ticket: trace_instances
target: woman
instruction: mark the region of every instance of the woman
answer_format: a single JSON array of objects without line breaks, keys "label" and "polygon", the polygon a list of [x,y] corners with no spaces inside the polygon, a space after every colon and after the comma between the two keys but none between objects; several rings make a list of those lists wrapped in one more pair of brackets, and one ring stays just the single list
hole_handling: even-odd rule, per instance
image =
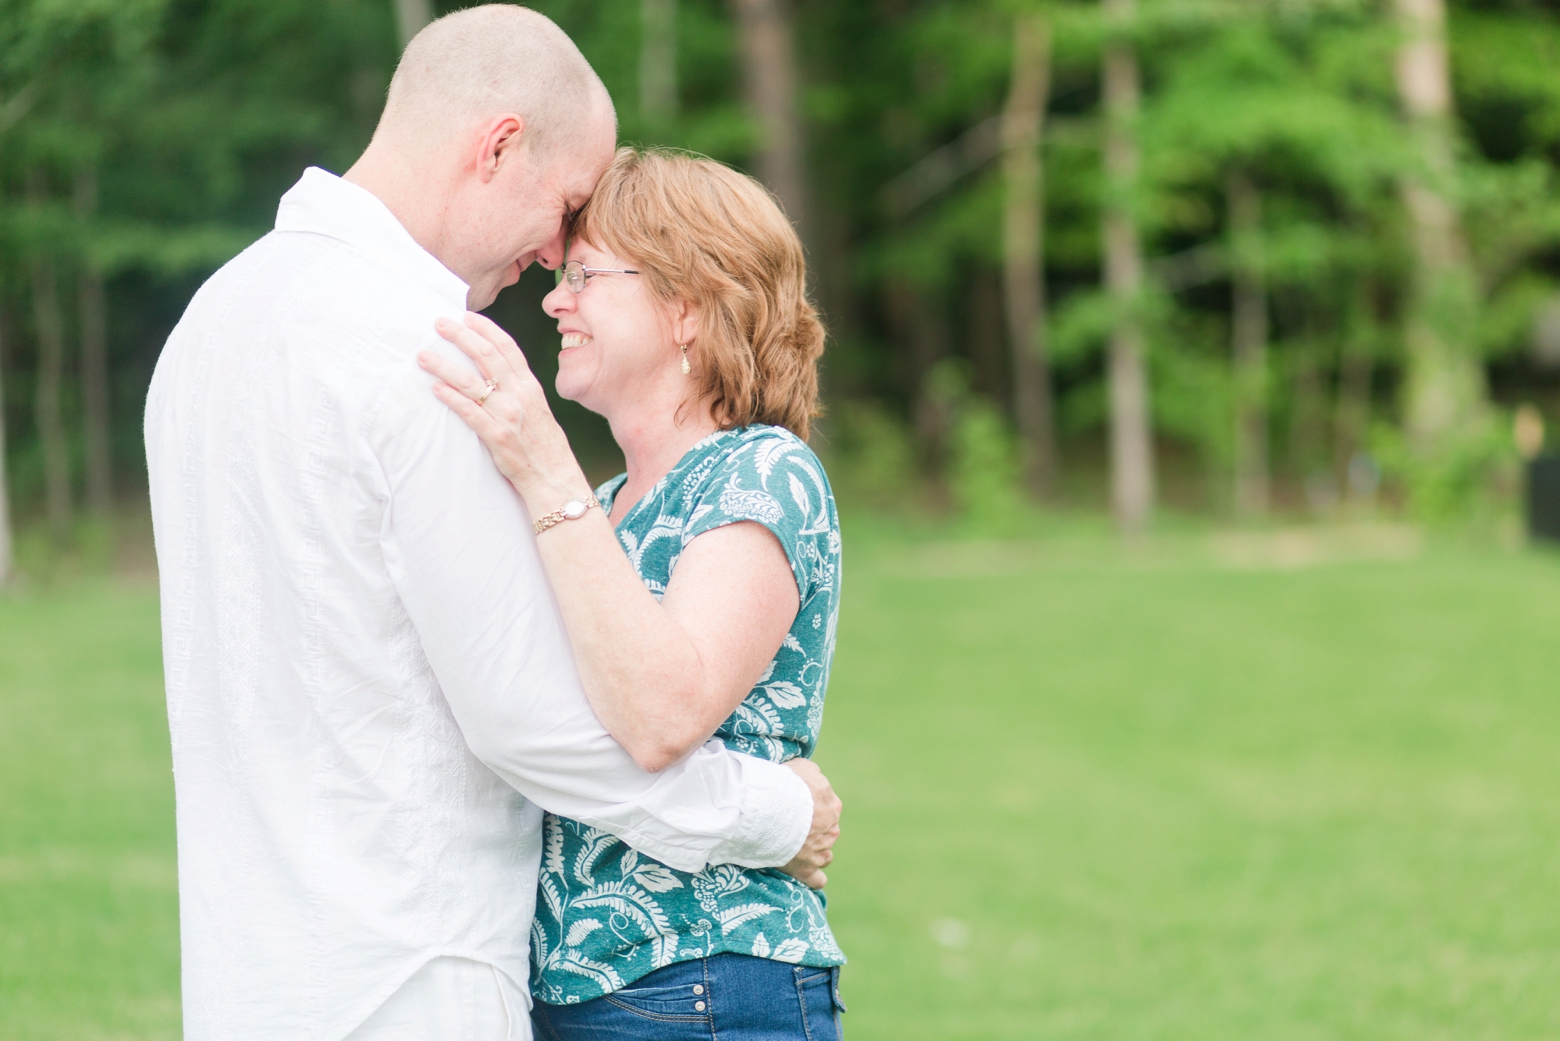
[{"label": "woman", "polygon": [[[836,508],[823,468],[804,441],[817,410],[817,365],[825,333],[807,296],[801,242],[773,199],[756,182],[712,161],[664,152],[621,149],[574,224],[568,263],[543,305],[563,336],[556,390],[608,418],[628,469],[593,493],[513,340],[480,315],[439,328],[477,363],[482,378],[430,351],[420,357],[440,397],[477,431],[528,506],[591,704],[607,729],[648,770],[662,769],[714,737],[740,751],[776,761],[811,755],[820,726],[838,611],[840,541]],[[649,860],[609,834],[549,814],[532,947],[535,1028],[545,1041],[591,1038],[838,1038],[840,952],[824,917],[823,872],[788,874],[723,865],[690,875]]]}]

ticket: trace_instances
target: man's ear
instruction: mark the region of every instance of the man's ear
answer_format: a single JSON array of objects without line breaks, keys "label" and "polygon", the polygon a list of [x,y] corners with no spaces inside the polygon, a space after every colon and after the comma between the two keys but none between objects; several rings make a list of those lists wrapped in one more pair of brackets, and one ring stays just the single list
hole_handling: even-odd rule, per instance
[{"label": "man's ear", "polygon": [[507,162],[517,161],[524,142],[525,119],[517,114],[509,113],[497,117],[489,123],[480,140],[477,161],[477,173],[483,183],[489,182]]}]

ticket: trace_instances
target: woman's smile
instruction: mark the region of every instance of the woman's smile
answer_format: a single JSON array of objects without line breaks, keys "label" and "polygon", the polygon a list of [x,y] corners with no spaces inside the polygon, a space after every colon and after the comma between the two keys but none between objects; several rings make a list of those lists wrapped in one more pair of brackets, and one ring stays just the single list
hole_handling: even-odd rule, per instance
[{"label": "woman's smile", "polygon": [[580,332],[568,332],[561,335],[561,350],[567,350],[573,348],[584,346],[590,342],[592,338],[590,335]]}]

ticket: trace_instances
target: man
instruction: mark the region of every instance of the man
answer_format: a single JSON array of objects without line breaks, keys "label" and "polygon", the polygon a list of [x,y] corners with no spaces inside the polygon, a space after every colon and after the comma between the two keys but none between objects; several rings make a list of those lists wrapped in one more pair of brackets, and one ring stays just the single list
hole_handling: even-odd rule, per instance
[{"label": "man", "polygon": [[689,871],[717,862],[780,867],[818,883],[837,830],[838,801],[814,767],[787,769],[711,746],[657,775],[643,773],[597,722],[581,690],[522,505],[474,435],[432,396],[413,359],[420,348],[452,349],[434,333],[434,321],[484,307],[530,263],[560,264],[567,214],[584,203],[612,156],[616,124],[606,91],[569,39],[541,15],[494,4],[440,19],[407,46],[372,144],[343,180],[313,169],[283,198],[274,231],[218,272],[196,295],[160,358],[147,405],[146,434],[163,601],[164,648],[177,797],[186,1038],[448,1039],[529,1037],[526,961],[544,807],[619,835],[650,856]]}]

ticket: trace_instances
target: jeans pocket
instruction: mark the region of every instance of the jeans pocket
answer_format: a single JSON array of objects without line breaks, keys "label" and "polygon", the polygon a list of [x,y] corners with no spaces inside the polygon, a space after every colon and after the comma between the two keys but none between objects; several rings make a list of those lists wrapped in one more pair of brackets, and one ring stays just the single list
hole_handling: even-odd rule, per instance
[{"label": "jeans pocket", "polygon": [[648,1018],[685,1021],[705,1020],[709,1015],[706,989],[703,983],[690,981],[668,985],[629,986],[607,995],[602,999],[625,1010]]},{"label": "jeans pocket", "polygon": [[795,982],[807,1041],[839,1041],[841,1035],[838,1013],[841,1009],[837,996],[837,969],[804,967],[795,969]]}]

